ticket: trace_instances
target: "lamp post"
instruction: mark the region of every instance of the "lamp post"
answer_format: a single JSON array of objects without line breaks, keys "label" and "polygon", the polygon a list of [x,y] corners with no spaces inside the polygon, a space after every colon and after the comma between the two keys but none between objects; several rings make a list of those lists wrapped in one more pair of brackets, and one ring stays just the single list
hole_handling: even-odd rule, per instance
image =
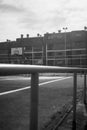
[{"label": "lamp post", "polygon": [[[86,101],[87,95],[86,91],[87,89],[87,74],[85,72],[84,77],[84,94],[83,98],[84,96],[83,102],[84,100],[84,104],[87,104],[87,99]],[[87,31],[87,26],[84,26],[85,34],[85,48],[86,52],[85,53],[85,68],[87,68],[87,59],[86,61],[87,57],[87,37],[86,39]]]},{"label": "lamp post", "polygon": [[63,27],[63,29],[65,32],[64,36],[65,48],[65,66],[67,66],[67,62],[66,51],[67,47],[66,49],[66,31],[68,28],[67,27]]},{"label": "lamp post", "polygon": [[87,32],[87,26],[84,26],[85,36],[85,51],[86,49],[85,56],[85,67],[87,67],[87,59],[86,61],[87,57],[87,36],[86,38]]}]

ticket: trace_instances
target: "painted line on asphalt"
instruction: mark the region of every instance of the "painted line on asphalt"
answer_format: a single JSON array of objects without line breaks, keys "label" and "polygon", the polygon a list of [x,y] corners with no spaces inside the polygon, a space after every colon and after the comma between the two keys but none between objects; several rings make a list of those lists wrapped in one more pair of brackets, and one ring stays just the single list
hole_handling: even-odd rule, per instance
[{"label": "painted line on asphalt", "polygon": [[[31,88],[31,86],[27,86],[27,87],[22,88],[8,91],[4,92],[1,92],[0,95],[1,96],[13,93],[21,91],[26,90]],[[71,77],[72,76],[63,78],[59,79],[61,78],[57,79],[54,80],[41,83],[38,85],[40,86],[54,82],[63,80],[71,78]]]},{"label": "painted line on asphalt", "polygon": [[[5,80],[3,81],[7,80],[11,81],[12,80],[30,80],[32,78],[30,77],[11,77],[13,78],[9,77],[0,77],[0,81],[1,81]],[[54,79],[63,78],[63,76],[61,77],[48,77],[44,76],[46,77],[40,76],[39,79]]]},{"label": "painted line on asphalt", "polygon": [[38,85],[41,86],[47,84],[54,82],[59,81],[70,78],[72,77],[63,77],[65,78],[56,79],[54,80],[41,83]]}]

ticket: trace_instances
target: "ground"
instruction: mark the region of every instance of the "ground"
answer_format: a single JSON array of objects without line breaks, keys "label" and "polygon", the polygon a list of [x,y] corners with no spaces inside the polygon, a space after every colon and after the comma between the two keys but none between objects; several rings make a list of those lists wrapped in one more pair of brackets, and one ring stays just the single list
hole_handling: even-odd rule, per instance
[{"label": "ground", "polygon": [[[0,129],[3,130],[25,130],[23,129],[29,130],[30,110],[30,90],[29,88],[21,91],[20,91],[7,94],[4,94],[0,96]],[[58,79],[58,81],[53,82],[45,84],[39,87],[40,88],[39,91],[39,129],[41,129],[45,123],[49,121],[51,116],[59,109],[72,97],[73,91],[73,78],[70,76],[69,78],[65,79],[62,80],[61,78],[65,78],[63,77],[59,77],[55,76],[55,79],[53,76],[53,79],[48,78],[40,79],[40,83],[49,81],[53,80]],[[0,81],[0,93],[16,89],[23,88],[29,86],[30,86],[30,81],[28,78],[22,79],[24,78],[16,79],[14,81],[14,77],[12,80],[10,77],[9,81],[7,76],[7,79],[1,78]],[[79,88],[83,87],[83,77],[78,76],[78,88]],[[60,78],[61,80],[59,80]]]}]

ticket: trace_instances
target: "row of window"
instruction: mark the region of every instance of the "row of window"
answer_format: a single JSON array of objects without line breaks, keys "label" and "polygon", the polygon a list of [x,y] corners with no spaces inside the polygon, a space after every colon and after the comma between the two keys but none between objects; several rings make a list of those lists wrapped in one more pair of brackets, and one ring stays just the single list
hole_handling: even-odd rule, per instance
[{"label": "row of window", "polygon": [[[86,54],[72,55],[59,55],[47,54],[46,58],[54,59],[52,58],[56,59],[63,58],[85,58],[86,56]],[[31,59],[36,58],[43,58],[43,54],[41,53],[38,53],[34,54],[29,54],[23,56],[26,57],[28,59],[30,59],[33,58]],[[9,55],[3,55],[5,56],[0,55],[0,59],[4,58],[8,58],[8,57],[13,58],[17,58],[17,57],[19,58],[24,57],[19,55],[9,56],[11,55],[7,56]]]},{"label": "row of window", "polygon": [[[5,63],[3,62],[7,63],[11,62],[12,63],[23,63],[27,64],[25,63],[30,64],[43,64],[43,59],[19,59],[16,58],[12,59],[8,60],[10,59],[2,59],[1,58],[0,63]],[[81,59],[77,58],[78,59],[72,58],[74,59],[66,59],[67,60],[67,64],[68,66],[71,65],[79,65],[77,66],[82,65],[86,65],[86,58],[82,59],[84,58]],[[56,65],[64,66],[65,64],[65,59],[64,58],[56,60],[54,59],[47,59],[46,61],[47,65],[55,65],[58,66]]]},{"label": "row of window", "polygon": [[[62,51],[56,50],[58,51],[54,50],[47,50],[46,55],[46,64],[49,65],[64,66],[65,64],[65,60],[67,60],[67,64],[68,66],[71,65],[69,66],[73,65],[71,64],[79,66],[82,65],[86,65],[86,49],[84,48],[82,49],[73,49],[72,51],[68,50],[67,51],[63,50]],[[37,53],[33,51],[34,52],[29,53],[25,53],[22,55],[12,55],[0,54],[0,63],[10,63],[8,62],[14,63],[18,63],[33,64],[43,64],[43,57],[44,59],[43,51],[42,51],[38,53]]]}]

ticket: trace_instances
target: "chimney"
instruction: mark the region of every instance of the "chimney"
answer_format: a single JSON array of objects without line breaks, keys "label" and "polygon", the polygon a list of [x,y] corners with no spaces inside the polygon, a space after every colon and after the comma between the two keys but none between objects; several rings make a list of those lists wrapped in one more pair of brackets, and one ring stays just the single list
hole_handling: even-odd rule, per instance
[{"label": "chimney", "polygon": [[23,38],[23,34],[21,34],[21,40]]},{"label": "chimney", "polygon": [[58,30],[58,33],[61,33],[61,30]]},{"label": "chimney", "polygon": [[27,38],[29,38],[29,34],[27,34]]},{"label": "chimney", "polygon": [[10,40],[8,39],[5,41],[10,42]]},{"label": "chimney", "polygon": [[8,38],[6,41],[9,42]]},{"label": "chimney", "polygon": [[38,33],[37,36],[38,37],[41,35]]}]

